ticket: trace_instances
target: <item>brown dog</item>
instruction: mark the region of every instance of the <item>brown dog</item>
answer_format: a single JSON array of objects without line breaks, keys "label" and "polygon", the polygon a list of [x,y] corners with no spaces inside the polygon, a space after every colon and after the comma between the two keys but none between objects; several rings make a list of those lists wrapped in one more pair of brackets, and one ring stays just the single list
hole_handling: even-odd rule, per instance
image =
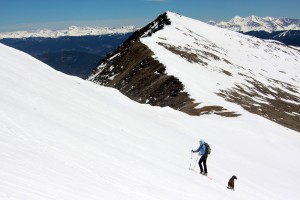
[{"label": "brown dog", "polygon": [[234,179],[236,179],[238,178],[234,175],[229,179],[227,188],[233,190],[234,190]]}]

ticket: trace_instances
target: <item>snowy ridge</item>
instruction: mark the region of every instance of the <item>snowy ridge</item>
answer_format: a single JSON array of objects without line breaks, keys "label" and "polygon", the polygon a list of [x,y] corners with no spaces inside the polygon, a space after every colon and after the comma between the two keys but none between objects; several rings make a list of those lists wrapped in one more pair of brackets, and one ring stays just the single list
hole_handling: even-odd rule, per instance
[{"label": "snowy ridge", "polygon": [[[300,84],[300,52],[296,49],[274,41],[266,41],[256,38],[216,27],[173,13],[169,12],[168,16],[171,22],[171,26],[167,26],[162,30],[155,33],[150,37],[141,38],[141,41],[151,49],[154,53],[154,57],[166,66],[167,73],[176,77],[184,84],[191,97],[201,103],[199,106],[211,106],[216,105],[221,106],[231,111],[235,111],[242,114],[245,110],[259,114],[264,115],[269,119],[279,122],[282,116],[277,118],[273,113],[263,113],[273,107],[278,110],[278,106],[275,106],[274,99],[279,100],[283,107],[286,101],[291,102],[292,111],[287,115],[293,115],[295,122],[299,120]],[[285,108],[277,112],[284,113],[288,113],[289,108]],[[243,109],[236,107],[237,104],[241,105]],[[298,124],[296,130],[300,130]],[[297,115],[292,113],[297,111]]]},{"label": "snowy ridge", "polygon": [[138,30],[138,28],[134,26],[128,26],[119,28],[101,27],[82,27],[72,26],[67,29],[61,30],[42,30],[28,31],[24,31],[8,32],[0,33],[0,39],[7,38],[19,38],[40,37],[47,37],[54,38],[66,36],[76,36],[97,35],[118,34],[124,34]]},{"label": "snowy ridge", "polygon": [[[263,40],[214,26],[170,12],[166,12],[138,31],[114,52],[108,55],[89,78],[96,83],[116,88],[129,97],[141,103],[147,103],[160,106],[168,106],[192,115],[217,114],[228,117],[233,117],[250,112],[260,115],[284,126],[300,132],[300,87],[300,51],[296,48],[287,46],[279,42],[268,40]],[[144,88],[148,88],[153,93],[146,93]],[[152,80],[149,84],[143,80]],[[187,93],[190,98],[184,98]],[[161,22],[159,27],[157,22]],[[161,102],[156,101],[161,98]]]},{"label": "snowy ridge", "polygon": [[220,22],[209,21],[208,24],[214,25],[223,28],[234,31],[242,32],[257,31],[264,31],[269,32],[285,30],[300,30],[300,19],[280,18],[282,19],[270,17],[262,17],[252,16],[254,15],[247,17],[244,18],[237,16],[227,22],[222,21]]},{"label": "snowy ridge", "polygon": [[[128,200],[170,199],[175,200],[205,198],[203,199],[260,200],[279,200],[284,199],[295,200],[299,199],[300,161],[296,155],[300,155],[300,137],[299,133],[282,127],[259,116],[246,113],[238,118],[227,118],[210,115],[194,117],[169,109],[139,104],[127,98],[114,89],[99,86],[87,81],[60,73],[26,54],[0,44],[0,163],[0,200],[97,200],[101,199],[112,200],[120,199]],[[191,156],[190,151],[197,148],[200,137],[205,139],[213,149],[208,161],[209,175],[215,179],[212,181],[198,174],[197,155]],[[238,178],[234,192],[226,189],[227,181],[234,173]],[[195,172],[188,170],[189,165],[195,166]]]}]

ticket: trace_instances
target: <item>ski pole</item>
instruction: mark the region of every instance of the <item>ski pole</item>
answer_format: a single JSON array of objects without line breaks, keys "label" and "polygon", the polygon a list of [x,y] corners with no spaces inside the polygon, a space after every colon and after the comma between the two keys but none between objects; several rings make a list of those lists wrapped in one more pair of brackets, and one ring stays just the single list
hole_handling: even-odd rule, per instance
[{"label": "ski pole", "polygon": [[191,170],[192,157],[192,150],[191,153],[191,157],[190,161],[189,170]]},{"label": "ski pole", "polygon": [[193,169],[194,170],[199,157],[199,155],[198,153],[197,159],[196,159],[194,164]]}]

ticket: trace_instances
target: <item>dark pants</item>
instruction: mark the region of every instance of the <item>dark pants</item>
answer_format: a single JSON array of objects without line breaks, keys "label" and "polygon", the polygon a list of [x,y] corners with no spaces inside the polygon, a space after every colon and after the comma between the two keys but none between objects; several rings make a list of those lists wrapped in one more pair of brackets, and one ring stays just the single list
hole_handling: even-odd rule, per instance
[{"label": "dark pants", "polygon": [[201,174],[203,171],[202,162],[204,167],[204,172],[207,173],[207,168],[206,163],[207,159],[207,155],[205,155],[201,156],[201,157],[198,164],[199,164]]}]

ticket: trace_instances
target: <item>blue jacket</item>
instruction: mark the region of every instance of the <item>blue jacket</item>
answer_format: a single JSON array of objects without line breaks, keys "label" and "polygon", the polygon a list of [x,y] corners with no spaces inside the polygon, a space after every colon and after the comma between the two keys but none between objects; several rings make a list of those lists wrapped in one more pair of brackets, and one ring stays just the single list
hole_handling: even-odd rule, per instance
[{"label": "blue jacket", "polygon": [[200,145],[197,150],[194,151],[193,149],[193,153],[199,152],[200,155],[205,155],[206,153],[206,147],[205,142],[206,141],[202,140],[200,141]]}]

